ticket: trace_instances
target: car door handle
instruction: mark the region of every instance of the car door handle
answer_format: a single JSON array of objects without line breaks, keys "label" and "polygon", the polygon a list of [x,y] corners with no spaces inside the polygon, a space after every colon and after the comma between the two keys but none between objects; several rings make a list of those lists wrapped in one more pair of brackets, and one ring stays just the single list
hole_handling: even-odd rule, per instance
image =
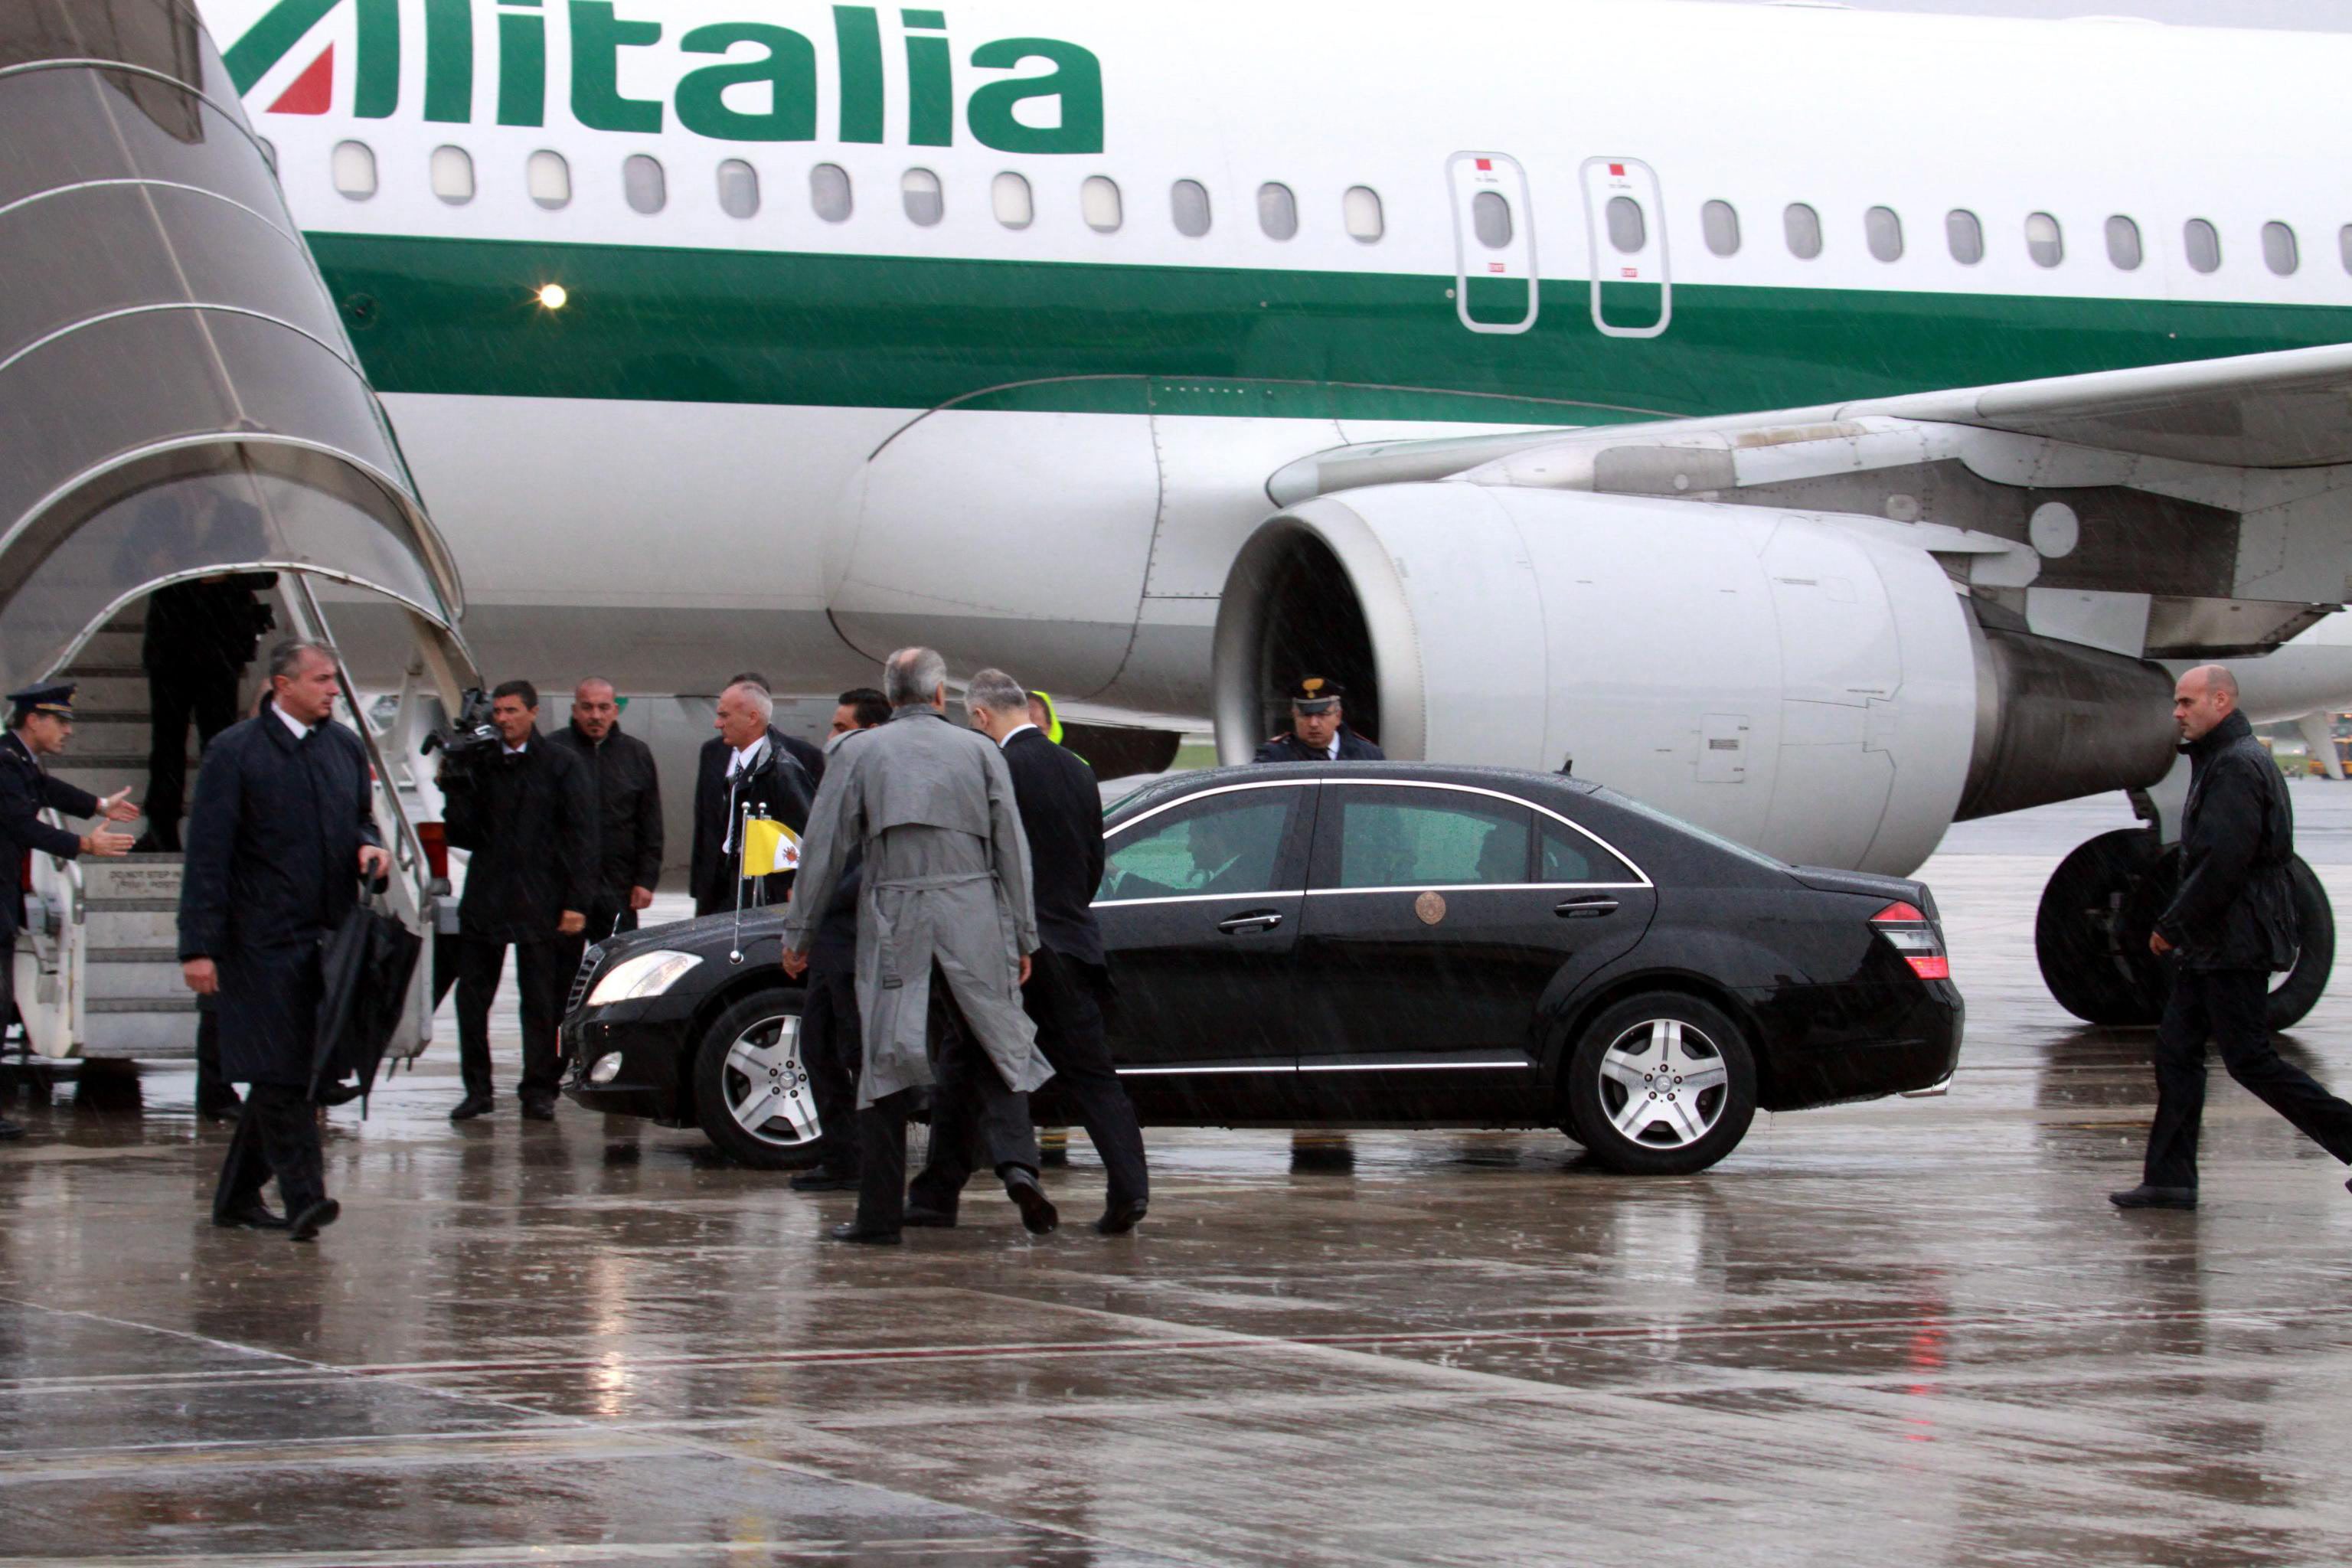
[{"label": "car door handle", "polygon": [[1272,930],[1279,926],[1283,918],[1280,913],[1270,911],[1255,911],[1231,917],[1218,922],[1217,930],[1227,934]]},{"label": "car door handle", "polygon": [[1621,907],[1618,900],[1608,898],[1596,897],[1571,899],[1555,906],[1555,914],[1565,919],[1587,919],[1602,917],[1614,912]]}]

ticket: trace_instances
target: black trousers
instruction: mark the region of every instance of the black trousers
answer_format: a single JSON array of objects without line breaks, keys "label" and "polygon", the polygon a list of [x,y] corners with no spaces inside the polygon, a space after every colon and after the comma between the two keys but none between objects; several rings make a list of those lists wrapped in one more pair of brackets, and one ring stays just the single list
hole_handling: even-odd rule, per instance
[{"label": "black trousers", "polygon": [[[522,1100],[553,1100],[559,1093],[561,1066],[559,1032],[562,1008],[573,971],[562,963],[569,944],[558,937],[544,941],[514,943],[520,1017],[522,1070],[516,1092]],[[457,942],[457,1007],[463,1082],[467,1097],[492,1098],[493,1074],[488,1038],[488,1016],[509,944],[461,933]]]},{"label": "black trousers", "polygon": [[[1048,948],[1034,953],[1032,977],[1023,991],[1024,1008],[1036,1026],[1039,1048],[1054,1069],[1059,1092],[1091,1140],[1107,1170],[1107,1208],[1149,1199],[1149,1177],[1142,1135],[1135,1110],[1118,1077],[1107,1046],[1102,1003],[1103,979],[1091,966]],[[969,1141],[940,1137],[936,1119],[930,1158],[915,1181],[909,1198],[920,1206],[952,1215],[971,1171]],[[950,1100],[939,1111],[951,1123],[959,1111]]]},{"label": "black trousers", "polygon": [[824,1169],[836,1176],[856,1176],[860,1167],[856,1085],[862,1067],[862,1031],[852,963],[828,964],[813,962],[808,973],[806,997],[799,1034],[801,1060],[808,1072],[820,1125],[819,1152]]},{"label": "black trousers", "polygon": [[314,1105],[301,1088],[258,1082],[249,1087],[216,1184],[213,1211],[215,1218],[225,1218],[259,1200],[263,1185],[275,1175],[286,1214],[293,1217],[324,1198],[323,1158]]},{"label": "black trousers", "polygon": [[560,961],[563,974],[563,991],[557,998],[559,1009],[565,998],[591,942],[601,942],[617,931],[633,931],[640,928],[637,912],[628,907],[625,893],[617,900],[600,897],[584,913],[587,921],[581,935],[555,939],[561,949]]},{"label": "black trousers", "polygon": [[188,726],[193,718],[202,748],[237,720],[239,672],[201,666],[190,669],[148,670],[151,712],[151,739],[148,787],[143,807],[148,831],[163,850],[178,852],[186,783],[186,745]]},{"label": "black trousers", "polygon": [[2147,1152],[2144,1179],[2150,1185],[2193,1188],[2198,1184],[2197,1152],[2207,1078],[2205,1043],[2212,1039],[2230,1075],[2341,1162],[2352,1164],[2352,1108],[2281,1057],[2271,1044],[2265,1018],[2268,976],[2262,971],[2201,971],[2179,967],[2158,1031],[2153,1058],[2159,1098]]},{"label": "black trousers", "polygon": [[[1038,1168],[1038,1152],[1025,1091],[1009,1089],[992,1061],[971,1035],[942,974],[933,967],[927,1041],[935,1080],[930,1142],[934,1152],[944,1142],[965,1151],[963,1169],[982,1161],[1000,1173],[1015,1165],[1034,1175]],[[916,1096],[902,1090],[858,1112],[861,1168],[857,1222],[866,1229],[896,1231],[901,1228],[907,1194],[905,1127]]]},{"label": "black trousers", "polygon": [[216,998],[208,996],[198,998],[199,1014],[195,1047],[195,1109],[202,1114],[214,1107],[234,1102],[235,1091],[222,1077],[220,1034]]}]

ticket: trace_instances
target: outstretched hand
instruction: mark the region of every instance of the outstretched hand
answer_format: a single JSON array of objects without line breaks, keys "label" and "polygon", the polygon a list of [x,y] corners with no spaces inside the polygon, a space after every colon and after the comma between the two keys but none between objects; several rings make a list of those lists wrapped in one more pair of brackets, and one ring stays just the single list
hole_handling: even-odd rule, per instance
[{"label": "outstretched hand", "polygon": [[102,816],[109,821],[126,822],[137,820],[142,814],[140,807],[129,803],[130,786],[124,788],[103,799],[100,804]]},{"label": "outstretched hand", "polygon": [[99,858],[117,858],[129,854],[136,841],[131,836],[100,828],[81,837],[79,845],[81,853]]}]

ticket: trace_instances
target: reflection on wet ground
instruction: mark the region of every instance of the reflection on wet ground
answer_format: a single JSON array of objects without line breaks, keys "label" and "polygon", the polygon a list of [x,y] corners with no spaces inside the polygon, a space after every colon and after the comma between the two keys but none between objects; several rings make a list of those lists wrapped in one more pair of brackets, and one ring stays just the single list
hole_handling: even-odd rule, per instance
[{"label": "reflection on wet ground", "polygon": [[[875,1563],[2314,1563],[2352,1553],[2352,1503],[2337,1475],[2352,1386],[2351,1205],[2334,1163],[2217,1078],[2200,1214],[2121,1215],[2101,1200],[2133,1179],[2150,1101],[2142,1034],[2078,1027],[2042,992],[2031,958],[2033,901],[2057,855],[2102,824],[2073,807],[2034,822],[1959,830],[1930,869],[1971,1011],[1964,1070],[1951,1096],[1762,1119],[1740,1152],[1697,1179],[1631,1181],[1585,1169],[1557,1137],[1456,1132],[1358,1135],[1351,1168],[1295,1170],[1282,1132],[1168,1131],[1156,1137],[1153,1216],[1134,1238],[1024,1237],[1007,1206],[976,1194],[965,1230],[911,1235],[898,1251],[832,1248],[816,1238],[850,1204],[716,1163],[697,1136],[563,1109],[553,1125],[442,1120],[458,1090],[445,1048],[379,1097],[372,1119],[334,1111],[329,1178],[349,1212],[315,1248],[207,1226],[203,1202],[226,1136],[194,1121],[184,1068],[13,1103],[33,1136],[0,1151],[0,1562]],[[2351,1079],[2343,983],[2294,1040],[2315,1071]],[[1073,1221],[1095,1212],[1100,1174],[1080,1139],[1069,1171],[1047,1174]],[[2352,894],[2352,864],[2320,867],[2332,890]]]}]

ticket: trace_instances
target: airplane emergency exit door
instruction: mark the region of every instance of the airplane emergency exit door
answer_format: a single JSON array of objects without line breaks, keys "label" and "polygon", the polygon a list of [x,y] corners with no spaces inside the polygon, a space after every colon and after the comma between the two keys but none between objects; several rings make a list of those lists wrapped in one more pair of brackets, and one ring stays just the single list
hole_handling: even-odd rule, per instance
[{"label": "airplane emergency exit door", "polygon": [[1485,333],[1519,333],[1534,326],[1539,305],[1535,242],[1525,172],[1517,161],[1502,153],[1463,152],[1447,160],[1447,176],[1454,223],[1457,272],[1454,294],[1458,318],[1470,331]]},{"label": "airplane emergency exit door", "polygon": [[1671,284],[1663,207],[1655,172],[1640,160],[1619,156],[1588,158],[1580,168],[1587,222],[1591,315],[1596,327],[1606,335],[1638,338],[1660,336],[1671,320]]}]

